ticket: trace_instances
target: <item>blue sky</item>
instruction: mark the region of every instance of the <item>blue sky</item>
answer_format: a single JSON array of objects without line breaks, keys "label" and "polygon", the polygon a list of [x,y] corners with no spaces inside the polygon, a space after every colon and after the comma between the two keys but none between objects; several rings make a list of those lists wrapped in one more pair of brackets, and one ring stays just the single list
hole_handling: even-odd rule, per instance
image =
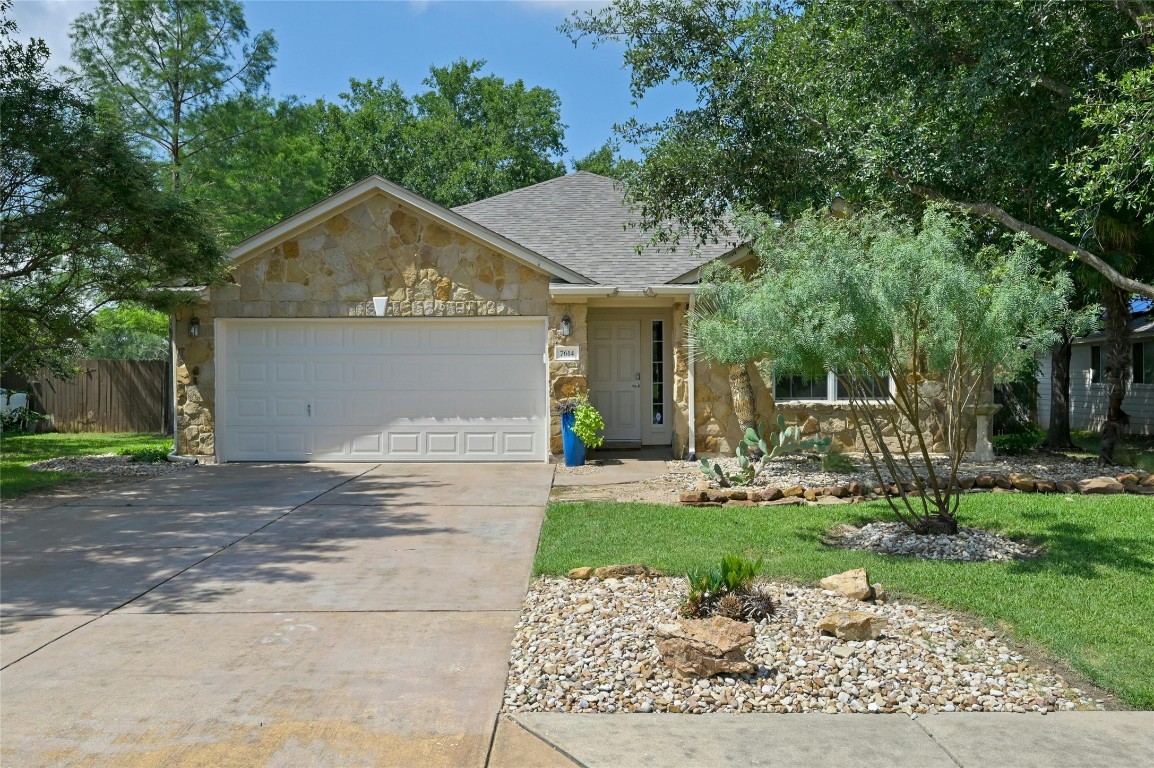
[{"label": "blue sky", "polygon": [[[562,121],[566,126],[566,160],[584,155],[611,137],[613,125],[634,116],[644,121],[658,119],[692,103],[692,91],[684,87],[662,87],[634,106],[629,90],[629,73],[622,68],[622,48],[612,44],[595,49],[588,41],[575,45],[555,28],[574,10],[591,8],[594,4],[560,0],[431,0],[426,2],[371,0],[251,0],[245,4],[250,31],[272,29],[279,43],[276,66],[269,80],[273,94],[335,100],[350,78],[397,80],[409,94],[420,87],[431,65],[446,65],[459,58],[487,60],[484,72],[557,90],[561,100]],[[68,64],[68,23],[95,5],[88,0],[16,0],[13,13],[23,36],[44,37],[53,52],[53,65]],[[623,146],[623,153],[636,158],[638,152]]]}]

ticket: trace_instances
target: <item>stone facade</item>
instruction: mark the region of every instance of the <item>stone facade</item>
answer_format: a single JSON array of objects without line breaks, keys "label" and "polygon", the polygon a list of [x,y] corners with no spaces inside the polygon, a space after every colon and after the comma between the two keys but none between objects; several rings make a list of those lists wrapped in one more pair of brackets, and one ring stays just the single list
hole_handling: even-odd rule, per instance
[{"label": "stone facade", "polygon": [[[547,354],[549,362],[550,422],[550,452],[555,455],[563,454],[562,434],[558,407],[562,399],[588,393],[588,364],[589,354],[587,324],[587,306],[583,303],[551,303],[549,307],[549,332]],[[579,361],[554,361],[554,350],[555,346],[578,346],[579,350]],[[572,330],[569,337],[563,337],[559,330],[562,318],[566,316],[570,318]]]},{"label": "stone facade", "polygon": [[[264,251],[248,257],[236,265],[227,283],[210,288],[208,301],[176,310],[176,402],[180,453],[209,457],[215,453],[215,427],[214,318],[336,318],[374,315],[372,296],[388,296],[387,316],[544,316],[549,313],[548,276],[508,257],[383,194],[374,194]],[[187,334],[190,318],[199,319],[200,335],[194,339]],[[583,320],[573,315],[575,330],[583,334]],[[583,375],[583,362],[572,374]]]},{"label": "stone facade", "polygon": [[[767,414],[782,414],[790,425],[801,425],[804,436],[831,437],[834,446],[848,452],[860,452],[864,450],[849,403],[833,401],[773,402],[771,373],[766,366],[750,365],[748,369],[754,388],[757,413],[768,422]],[[712,366],[702,359],[694,363],[696,406],[696,453],[703,455],[733,455],[741,436],[730,393],[727,367]],[[683,342],[675,346],[674,388],[676,431],[673,454],[683,457],[687,454],[688,398],[688,346]],[[941,425],[944,415],[934,404],[939,403],[937,383],[925,382],[920,386],[922,399],[926,407],[921,423],[922,432],[930,438],[931,451],[946,452]],[[884,434],[890,447],[897,447],[896,434],[911,437],[915,432],[914,426],[888,412],[880,415]],[[675,330],[681,330],[678,339],[684,339],[685,308],[682,304],[674,313]],[[964,428],[970,430],[968,449],[975,447],[975,437],[967,420]],[[991,390],[983,402],[993,400]]]}]

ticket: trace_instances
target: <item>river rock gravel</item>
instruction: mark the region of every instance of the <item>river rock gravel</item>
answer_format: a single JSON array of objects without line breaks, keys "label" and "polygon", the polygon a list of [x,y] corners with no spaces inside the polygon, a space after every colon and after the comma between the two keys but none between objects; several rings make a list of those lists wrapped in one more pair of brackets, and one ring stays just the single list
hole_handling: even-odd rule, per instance
[{"label": "river rock gravel", "polygon": [[[1094,459],[1082,459],[1045,451],[1037,450],[1021,456],[996,457],[990,461],[980,462],[967,458],[959,464],[958,477],[971,477],[983,474],[1006,475],[1013,473],[1029,474],[1041,478],[1084,480],[1108,474],[1115,475],[1120,472],[1133,471],[1133,467],[1119,466],[1104,468]],[[823,469],[820,457],[803,455],[780,457],[769,462],[767,467],[753,480],[749,487],[771,487],[848,485],[855,481],[871,489],[878,481],[867,460],[862,455],[849,454],[857,469],[851,472],[832,472]],[[671,470],[680,472],[678,486],[684,490],[692,490],[699,479],[708,477],[701,472],[699,463],[675,461],[670,463]],[[727,473],[735,473],[739,468],[737,459],[732,457],[710,459],[719,463]],[[942,478],[948,477],[948,460],[943,456],[934,459],[935,472]],[[710,477],[712,487],[717,487],[717,481]],[[886,471],[885,477],[892,479]]]},{"label": "river rock gravel", "polygon": [[100,454],[85,456],[62,457],[45,460],[28,465],[31,470],[100,474],[131,477],[155,477],[169,474],[187,469],[195,465],[178,462],[134,462],[131,457],[114,454]]},{"label": "river rock gravel", "polygon": [[981,529],[961,527],[957,535],[918,535],[902,523],[874,522],[859,528],[843,526],[838,537],[829,539],[828,543],[846,549],[874,551],[878,553],[910,556],[920,559],[969,561],[1004,561],[1028,559],[1041,554],[1040,549]]},{"label": "river rock gravel", "polygon": [[[932,713],[946,711],[1018,712],[1098,709],[1102,706],[1049,671],[1034,666],[990,631],[970,625],[960,618],[902,603],[868,604],[815,588],[767,582],[775,601],[776,615],[756,626],[756,638],[746,657],[757,666],[756,675],[681,681],[661,664],[655,641],[657,624],[677,621],[686,586],[683,578],[630,578],[580,581],[545,577],[531,583],[513,641],[504,707],[505,712],[715,712]],[[843,642],[821,635],[815,627],[820,618],[839,610],[863,610],[885,617],[888,628],[877,641]]]}]

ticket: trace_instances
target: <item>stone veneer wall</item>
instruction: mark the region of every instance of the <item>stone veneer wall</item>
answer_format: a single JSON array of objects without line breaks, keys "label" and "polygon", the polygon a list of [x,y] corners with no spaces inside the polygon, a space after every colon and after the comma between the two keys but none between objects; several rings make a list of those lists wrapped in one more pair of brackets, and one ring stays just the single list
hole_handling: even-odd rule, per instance
[{"label": "stone veneer wall", "polygon": [[[801,424],[805,435],[832,437],[834,445],[850,453],[864,450],[848,403],[817,401],[773,403],[772,381],[763,369],[751,364],[749,370],[754,387],[757,412],[764,417],[771,412],[784,414],[787,424]],[[703,455],[732,455],[741,437],[730,393],[727,367],[711,366],[704,360],[695,362],[696,424],[696,453]],[[686,304],[676,304],[674,308],[674,395],[675,407],[674,456],[686,457],[688,445],[688,350],[686,331]],[[930,404],[922,421],[922,428],[932,441],[931,450],[942,452],[946,450],[939,423],[939,413],[932,408],[937,385],[931,381],[922,385],[923,401]],[[915,434],[912,425],[894,420],[885,420],[883,435],[895,438],[899,430],[906,437]],[[975,441],[972,429],[967,448],[973,450]],[[991,391],[982,403],[993,401]],[[896,448],[896,439],[886,441]]]},{"label": "stone veneer wall", "polygon": [[[214,318],[335,318],[373,316],[372,296],[389,296],[387,316],[406,317],[498,316],[515,315],[544,316],[549,312],[548,277],[499,253],[380,193],[337,213],[309,229],[237,264],[227,284],[211,287],[209,302],[176,310],[176,390],[179,450],[186,455],[211,456],[215,453],[215,415]],[[188,337],[188,320],[195,316],[200,320],[200,337]],[[584,334],[584,322],[572,314],[576,331]],[[580,363],[573,375],[583,375],[584,362]]]},{"label": "stone veneer wall", "polygon": [[[564,304],[549,302],[549,331],[547,348],[550,401],[550,428],[549,437],[551,454],[558,455],[563,454],[563,448],[559,408],[561,399],[588,393],[588,353],[587,304],[577,303]],[[576,346],[580,348],[578,361],[554,361],[554,346]],[[568,338],[561,336],[559,329],[562,318],[567,315],[571,318],[571,334]]]}]

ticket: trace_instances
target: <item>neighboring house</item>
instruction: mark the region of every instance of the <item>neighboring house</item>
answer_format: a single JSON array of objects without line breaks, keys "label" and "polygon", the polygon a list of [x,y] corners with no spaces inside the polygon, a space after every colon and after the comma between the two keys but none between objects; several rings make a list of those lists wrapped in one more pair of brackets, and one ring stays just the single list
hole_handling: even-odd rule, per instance
[{"label": "neighboring house", "polygon": [[[1105,358],[1104,333],[1097,332],[1072,341],[1071,350],[1070,377],[1070,424],[1072,429],[1098,431],[1104,422],[1108,403],[1105,387],[1104,368]],[[1122,407],[1131,419],[1126,433],[1137,435],[1154,435],[1154,311],[1148,310],[1136,314],[1130,325],[1132,336],[1132,375]],[[1038,383],[1038,423],[1044,429],[1049,427],[1052,377],[1051,361],[1049,357],[1040,359],[1040,371]]]},{"label": "neighboring house", "polygon": [[[655,251],[638,229],[615,181],[581,172],[449,210],[380,177],[369,177],[242,243],[230,254],[235,266],[228,284],[193,290],[197,303],[175,311],[177,451],[215,458],[219,460],[429,461],[542,460],[561,451],[558,400],[586,391],[605,419],[607,442],[670,447],[674,456],[733,450],[739,437],[725,370],[689,360],[685,326],[699,267],[718,257],[736,264],[752,257],[735,242]],[[846,405],[832,383],[779,382],[778,410],[853,449],[856,438]],[[765,406],[772,380],[759,387],[758,402]]]}]

